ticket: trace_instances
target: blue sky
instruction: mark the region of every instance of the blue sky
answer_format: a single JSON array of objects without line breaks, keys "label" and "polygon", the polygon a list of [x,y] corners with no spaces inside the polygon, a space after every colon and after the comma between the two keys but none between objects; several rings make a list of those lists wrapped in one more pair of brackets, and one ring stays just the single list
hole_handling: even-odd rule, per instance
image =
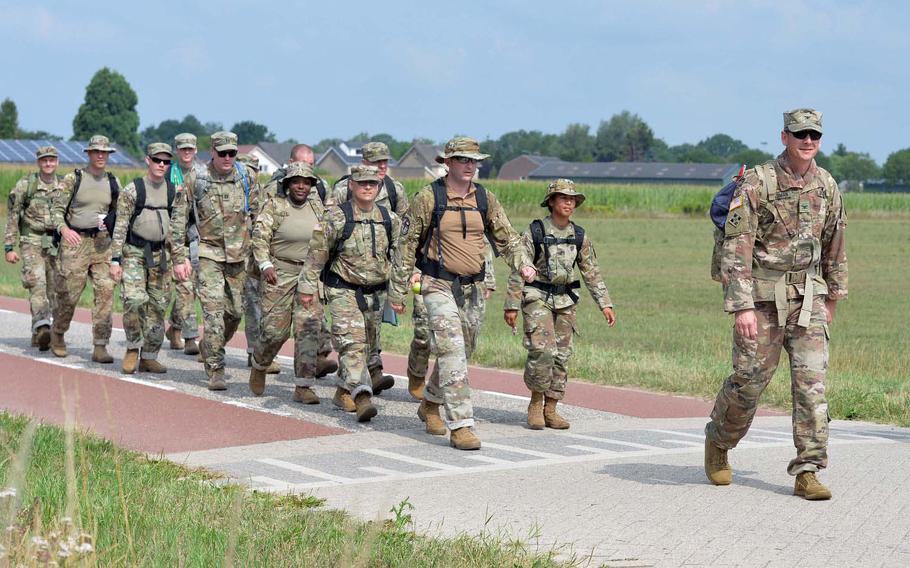
[{"label": "blue sky", "polygon": [[71,136],[73,119],[93,72],[106,65],[124,74],[138,95],[141,127],[193,113],[201,120],[230,124],[246,119],[264,123],[280,137],[314,143],[322,138],[386,132],[404,140],[419,136],[442,141],[459,132],[483,139],[519,129],[561,132],[570,122],[597,123],[624,109],[640,114],[668,144],[694,143],[714,133],[725,132],[753,146],[777,153],[782,110],[803,106],[818,107],[826,116],[823,149],[831,151],[839,141],[882,162],[890,152],[909,146],[910,2],[735,1],[591,2],[475,1],[298,2],[248,1],[122,3],[0,1],[0,98],[10,97],[18,104],[20,127]]}]

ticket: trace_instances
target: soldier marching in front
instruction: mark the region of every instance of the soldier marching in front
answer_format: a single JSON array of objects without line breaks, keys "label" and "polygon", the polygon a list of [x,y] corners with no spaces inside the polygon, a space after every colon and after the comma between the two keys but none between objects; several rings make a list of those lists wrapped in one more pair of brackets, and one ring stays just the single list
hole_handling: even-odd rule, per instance
[{"label": "soldier marching in front", "polygon": [[524,322],[524,345],[528,352],[523,378],[532,395],[526,420],[531,429],[568,429],[571,424],[556,412],[557,403],[564,398],[568,373],[568,361],[574,352],[573,339],[576,327],[576,306],[579,299],[575,291],[581,287],[575,276],[576,264],[585,284],[610,327],[615,326],[615,315],[608,291],[601,275],[593,245],[581,227],[570,220],[577,207],[585,200],[584,194],[577,191],[573,181],[566,179],[559,179],[549,184],[546,197],[540,205],[549,209],[550,214],[542,219],[535,220],[522,235],[522,243],[527,254],[533,257],[538,276],[532,283],[524,284],[518,273],[513,271],[509,279],[505,305],[504,317],[506,324],[515,329],[518,310],[522,311]]},{"label": "soldier marching in front", "polygon": [[812,109],[797,109],[784,114],[784,127],[780,137],[785,149],[778,158],[746,171],[733,195],[725,225],[721,267],[725,311],[734,315],[733,350],[733,371],[720,389],[706,430],[705,451],[705,471],[712,484],[726,485],[732,482],[732,469],[726,455],[746,434],[753,419],[760,396],[776,371],[782,348],[789,354],[793,401],[793,436],[798,455],[789,463],[788,472],[795,477],[794,494],[810,500],[830,499],[832,492],[817,479],[816,473],[827,466],[828,408],[825,393],[829,331],[838,301],[847,297],[847,260],[845,250],[846,216],[839,188],[831,175],[815,163],[822,135],[822,114]]}]

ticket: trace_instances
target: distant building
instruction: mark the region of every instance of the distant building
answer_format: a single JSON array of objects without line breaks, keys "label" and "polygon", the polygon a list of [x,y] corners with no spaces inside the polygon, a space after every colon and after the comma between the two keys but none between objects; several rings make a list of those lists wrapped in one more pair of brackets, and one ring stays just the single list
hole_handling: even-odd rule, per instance
[{"label": "distant building", "polygon": [[525,154],[512,159],[504,163],[497,174],[497,178],[501,180],[523,180],[528,179],[529,174],[544,164],[549,162],[560,161],[557,157]]},{"label": "distant building", "polygon": [[316,159],[316,168],[330,177],[338,178],[348,174],[351,166],[361,163],[362,159],[362,155],[358,152],[359,148],[352,150],[345,142],[331,147]]},{"label": "distant building", "polygon": [[[58,149],[60,165],[66,165],[83,166],[87,164],[87,154],[82,150],[88,146],[88,141],[23,140],[13,139],[0,139],[0,163],[30,165],[36,162],[36,149],[43,146],[53,146]],[[127,154],[116,144],[112,144],[117,151],[110,155],[108,165],[112,167],[131,168],[145,167],[144,163],[139,163]]]},{"label": "distant building", "polygon": [[396,178],[412,178],[435,179],[445,174],[447,170],[444,165],[440,164],[435,161],[436,156],[441,155],[444,147],[428,144],[414,144],[398,161],[396,165],[390,167],[390,175]]},{"label": "distant building", "polygon": [[558,178],[568,178],[580,183],[676,184],[709,185],[721,185],[728,182],[739,170],[739,164],[673,163],[647,162],[574,162],[552,161],[543,164],[528,174],[527,179],[540,180],[550,180]]},{"label": "distant building", "polygon": [[[268,161],[276,165],[276,168],[282,167],[287,164],[290,157],[291,149],[297,144],[291,143],[260,142],[255,146],[258,146],[262,153],[268,156]],[[265,173],[274,173],[261,170]],[[262,158],[259,163],[262,164]]]}]

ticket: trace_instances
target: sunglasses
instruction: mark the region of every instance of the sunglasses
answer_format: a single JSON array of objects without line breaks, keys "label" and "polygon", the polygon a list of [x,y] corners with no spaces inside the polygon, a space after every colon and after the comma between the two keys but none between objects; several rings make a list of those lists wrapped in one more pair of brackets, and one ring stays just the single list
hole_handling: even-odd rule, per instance
[{"label": "sunglasses", "polygon": [[221,151],[216,152],[218,156],[222,158],[227,157],[236,157],[237,153],[238,153],[237,150],[225,150]]},{"label": "sunglasses", "polygon": [[803,140],[808,136],[812,141],[817,141],[821,139],[822,133],[812,130],[803,130],[798,132],[790,132],[791,135],[798,139]]},{"label": "sunglasses", "polygon": [[456,156],[451,159],[457,162],[463,164],[472,164],[477,163],[481,160],[463,156]]},{"label": "sunglasses", "polygon": [[158,164],[170,165],[172,161],[169,159],[164,159],[150,156],[149,158],[153,163]]}]

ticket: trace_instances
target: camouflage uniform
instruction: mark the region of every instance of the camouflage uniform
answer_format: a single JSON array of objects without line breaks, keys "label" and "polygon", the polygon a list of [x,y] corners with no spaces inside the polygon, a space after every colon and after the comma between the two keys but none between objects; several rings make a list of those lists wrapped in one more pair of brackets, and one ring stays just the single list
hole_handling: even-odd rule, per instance
[{"label": "camouflage uniform", "polygon": [[[353,209],[354,228],[351,236],[340,245],[334,260],[329,267],[329,275],[325,281],[324,288],[332,321],[331,328],[335,350],[339,353],[339,386],[355,398],[361,393],[373,394],[372,382],[368,367],[368,358],[378,347],[387,285],[391,269],[391,261],[386,252],[397,249],[401,223],[395,213],[389,212],[391,223],[391,244],[388,239],[379,206],[373,206],[370,212],[362,212],[354,204]],[[304,269],[300,277],[300,294],[317,294],[320,274],[340,239],[345,225],[345,215],[340,206],[333,206],[327,210],[323,219],[314,231]],[[369,166],[355,166],[353,176],[356,181],[379,180],[376,168]]]},{"label": "camouflage uniform", "polygon": [[[530,391],[544,393],[547,398],[560,400],[564,398],[567,379],[568,361],[574,351],[573,338],[576,328],[576,303],[578,298],[572,288],[544,291],[531,284],[525,285],[517,271],[513,271],[509,279],[504,310],[522,310],[524,325],[524,346],[528,351],[523,380]],[[549,246],[549,259],[542,253],[535,263],[538,274],[536,283],[543,283],[542,287],[555,286],[567,287],[575,281],[576,257],[579,270],[587,288],[601,311],[612,305],[607,288],[602,278],[591,239],[586,234],[579,252],[574,243],[563,242]],[[560,229],[553,224],[551,217],[547,216],[542,221],[544,235],[558,239],[575,240],[575,230],[572,224]],[[533,258],[534,248],[530,228],[522,234],[522,244],[527,254]],[[563,186],[552,184],[547,196],[560,192]],[[557,180],[557,184],[568,180]]]},{"label": "camouflage uniform", "polygon": [[[323,217],[326,208],[315,191],[311,191],[302,205],[293,204],[290,196],[279,194],[267,199],[254,224],[252,240],[252,253],[260,273],[274,267],[278,280],[275,285],[261,280],[262,291],[261,302],[263,316],[260,323],[260,340],[253,354],[252,367],[264,370],[271,364],[284,342],[289,338],[293,320],[295,353],[294,360],[296,386],[312,388],[316,374],[316,363],[324,317],[322,303],[314,302],[308,310],[299,302],[298,283],[313,233],[302,235],[295,234],[294,227],[283,227],[289,223],[301,224],[316,223]],[[316,180],[309,166],[301,162],[291,164],[287,171],[287,178],[304,177]],[[291,237],[297,237],[303,240],[291,243],[278,242]],[[294,253],[276,252],[280,248],[291,249]]]},{"label": "camouflage uniform", "polygon": [[[91,279],[94,298],[92,313],[93,330],[93,345],[106,346],[109,342],[112,330],[113,289],[115,284],[110,275],[111,239],[108,230],[98,228],[97,216],[93,225],[76,226],[70,227],[80,233],[81,243],[72,245],[61,239],[58,250],[56,283],[57,307],[54,313],[53,332],[62,337],[69,328],[77,304],[88,279]],[[73,211],[67,207],[72,199],[77,177],[75,172],[64,177],[59,195],[52,208],[52,217],[55,228],[59,233],[73,221]],[[73,207],[78,206],[79,199],[84,193],[82,187],[90,183],[107,186],[110,180],[107,173],[95,179],[88,169],[81,172],[81,183]],[[96,150],[111,152],[115,151],[106,137],[98,135],[92,137],[85,151]],[[96,209],[97,215],[103,215],[114,210],[116,203],[111,202],[108,194],[108,204],[100,204]]]},{"label": "camouflage uniform", "polygon": [[[164,207],[164,210],[144,209],[137,214],[135,222],[131,223],[136,208],[137,196],[136,181],[131,182],[120,193],[117,205],[117,219],[112,238],[111,253],[113,262],[122,264],[121,291],[124,310],[123,320],[127,350],[141,349],[140,358],[147,360],[156,360],[163,341],[165,313],[171,284],[170,267],[167,256],[170,231],[170,217],[167,210],[167,185],[163,179],[156,187],[147,174],[142,179],[145,186],[145,206],[150,207]],[[148,146],[147,155],[166,154],[173,156],[169,144],[153,143]],[[143,238],[143,234],[148,240],[148,247],[138,246]]]},{"label": "camouflage uniform", "polygon": [[[246,338],[248,355],[252,355],[260,341],[260,325],[262,316],[260,271],[251,253],[247,267],[247,277],[244,284],[243,295],[244,319],[244,331]],[[259,165],[258,157],[248,154],[238,154],[237,161],[247,166],[257,173],[258,179]],[[260,195],[254,194],[251,198],[251,203],[258,203],[257,207],[251,209],[251,219],[254,224],[258,213],[258,207],[264,203],[265,194]]]},{"label": "camouflage uniform", "polygon": [[[827,466],[828,412],[824,384],[828,359],[828,330],[824,300],[839,300],[847,297],[847,261],[844,244],[846,216],[839,188],[830,174],[813,162],[803,177],[793,172],[785,152],[778,159],[747,171],[734,194],[726,222],[721,264],[725,312],[755,309],[759,335],[753,340],[733,332],[733,371],[719,391],[705,437],[722,451],[735,447],[748,430],[756,410],[758,399],[776,371],[782,347],[789,353],[793,400],[793,436],[798,455],[788,466],[790,475],[816,471]],[[785,128],[793,128],[789,123],[799,116],[796,111],[785,114]],[[813,130],[821,131],[820,114]]]},{"label": "camouflage uniform", "polygon": [[[437,355],[437,361],[433,373],[424,393],[425,401],[446,406],[446,426],[453,431],[474,425],[473,411],[467,374],[467,362],[473,351],[485,304],[482,292],[477,285],[466,280],[452,281],[431,276],[424,271],[421,278],[421,293],[428,317],[431,343]],[[389,289],[389,301],[395,304],[403,304],[410,287],[409,282],[414,268],[418,245],[427,237],[436,205],[432,185],[424,188],[415,196],[402,223],[401,245]],[[520,238],[511,226],[501,205],[492,193],[487,192],[488,208],[485,228],[514,270],[532,264],[520,245]],[[458,137],[446,143],[446,157],[462,156],[481,160],[489,156],[479,153],[479,144],[470,138]],[[476,235],[474,226],[466,234],[477,245],[476,269],[478,275],[484,264],[483,231]],[[455,206],[472,203],[476,198],[476,185],[474,183],[464,198],[453,192],[448,191],[448,206]],[[439,260],[434,256],[441,231],[434,231],[429,250],[431,260]],[[458,274],[459,278],[468,279],[477,274]],[[472,218],[480,213],[474,211],[469,214]]]},{"label": "camouflage uniform", "polygon": [[[256,206],[252,198],[248,199],[237,167],[225,174],[216,171],[211,162],[200,176],[194,171],[186,178],[185,191],[179,192],[176,202],[172,236],[175,263],[180,264],[186,259],[186,247],[177,245],[185,242],[189,208],[194,208],[200,238],[199,253],[198,295],[203,309],[205,330],[200,348],[203,355],[206,372],[211,379],[223,377],[225,346],[238,328],[243,312],[242,298],[250,243],[250,210]],[[214,151],[237,149],[237,136],[229,132],[219,132],[211,135]],[[242,166],[252,195],[258,188],[256,173],[246,166]]]},{"label": "camouflage uniform", "polygon": [[[198,232],[194,223],[188,227],[185,245],[188,249],[193,272],[191,277],[182,281],[174,280],[174,300],[169,319],[170,327],[175,330],[179,330],[182,338],[189,340],[196,339],[199,335],[196,314],[196,282],[199,266],[198,243]],[[197,174],[205,168],[194,161],[191,167],[185,170],[178,164],[173,165],[169,174],[174,185],[184,185],[185,181],[191,170],[196,170]],[[175,137],[175,145],[177,149],[189,147],[196,148],[196,137],[191,134],[180,134]],[[179,171],[179,178],[174,174]]]},{"label": "camouflage uniform", "polygon": [[[55,283],[55,262],[56,248],[53,244],[54,227],[51,216],[51,207],[60,189],[62,178],[55,174],[52,182],[44,182],[37,173],[21,178],[10,192],[8,202],[8,215],[5,239],[5,252],[11,252],[18,243],[22,263],[21,280],[23,287],[28,291],[32,322],[32,334],[41,326],[51,326],[51,317],[56,304]],[[57,151],[52,147],[42,147],[37,150],[37,158],[57,157]]]}]

